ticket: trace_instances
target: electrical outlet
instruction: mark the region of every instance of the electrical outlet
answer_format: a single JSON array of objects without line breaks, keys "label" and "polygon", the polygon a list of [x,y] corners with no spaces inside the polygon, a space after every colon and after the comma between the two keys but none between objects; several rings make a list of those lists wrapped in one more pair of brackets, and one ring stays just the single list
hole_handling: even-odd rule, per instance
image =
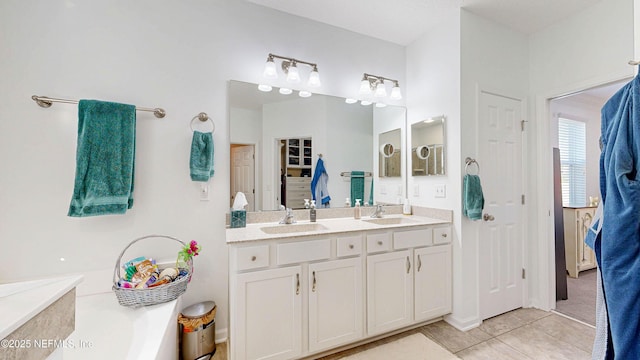
[{"label": "electrical outlet", "polygon": [[403,189],[402,185],[398,185],[396,193],[399,197],[400,196],[403,194]]},{"label": "electrical outlet", "polygon": [[209,201],[209,183],[202,183],[200,186],[200,200],[203,201]]},{"label": "electrical outlet", "polygon": [[381,185],[380,188],[380,194],[385,195],[387,194],[386,187],[385,185]]},{"label": "electrical outlet", "polygon": [[438,184],[436,185],[435,186],[435,193],[434,197],[439,198],[445,198],[446,196],[446,185],[444,184]]},{"label": "electrical outlet", "polygon": [[414,186],[413,192],[413,196],[415,197],[419,197],[420,195],[420,185],[416,184]]}]

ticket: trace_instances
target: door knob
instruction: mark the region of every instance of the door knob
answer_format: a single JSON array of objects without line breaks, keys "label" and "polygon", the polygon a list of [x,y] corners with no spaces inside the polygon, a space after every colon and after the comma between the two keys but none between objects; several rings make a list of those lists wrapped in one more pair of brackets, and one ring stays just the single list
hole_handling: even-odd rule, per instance
[{"label": "door knob", "polygon": [[483,216],[483,220],[486,221],[493,221],[495,220],[494,216],[486,213]]}]

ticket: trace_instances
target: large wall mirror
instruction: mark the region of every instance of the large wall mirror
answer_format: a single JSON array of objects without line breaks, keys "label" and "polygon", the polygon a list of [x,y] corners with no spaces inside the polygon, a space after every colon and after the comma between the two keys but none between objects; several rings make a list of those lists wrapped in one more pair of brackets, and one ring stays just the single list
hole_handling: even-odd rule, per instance
[{"label": "large wall mirror", "polygon": [[[385,118],[377,107],[346,103],[344,98],[315,94],[307,98],[300,98],[295,91],[289,95],[280,94],[276,88],[270,92],[260,92],[257,84],[234,81],[229,81],[230,146],[231,176],[230,202],[232,206],[238,192],[244,193],[248,203],[246,210],[251,211],[279,210],[283,206],[293,208],[304,208],[304,199],[311,199],[311,184],[319,159],[322,158],[328,178],[327,188],[331,199],[329,207],[345,207],[345,201],[351,194],[351,174],[364,172],[364,199],[370,199],[372,175],[377,154],[374,154],[374,116]],[[362,179],[358,178],[358,184],[362,184]]]},{"label": "large wall mirror", "polygon": [[396,129],[379,134],[379,142],[380,147],[379,152],[379,177],[401,177],[401,167],[402,163],[401,156],[401,129]]},{"label": "large wall mirror", "polygon": [[413,176],[445,175],[445,123],[446,117],[443,115],[429,118],[411,125],[411,170]]}]

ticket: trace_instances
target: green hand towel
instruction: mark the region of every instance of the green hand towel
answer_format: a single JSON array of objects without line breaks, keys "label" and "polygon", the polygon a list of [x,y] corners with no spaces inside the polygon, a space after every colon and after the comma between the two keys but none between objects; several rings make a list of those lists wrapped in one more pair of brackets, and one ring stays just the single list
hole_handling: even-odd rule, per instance
[{"label": "green hand towel", "polygon": [[194,131],[192,139],[192,142],[190,158],[190,176],[193,181],[207,182],[214,175],[214,146],[212,132],[203,133],[198,131]]},{"label": "green hand towel", "polygon": [[82,217],[113,214],[122,214],[132,207],[133,201],[136,118],[136,110],[134,105],[130,105],[92,100],[80,100],[78,107],[78,134],[76,158],[76,169],[74,189],[68,215],[74,217]]},{"label": "green hand towel", "polygon": [[355,199],[360,199],[361,206],[364,199],[364,181],[365,183],[364,171],[351,171],[351,206],[354,207],[356,202]]},{"label": "green hand towel", "polygon": [[481,220],[484,203],[484,199],[480,179],[478,175],[467,175],[464,176],[463,187],[463,215],[467,217],[471,220]]}]

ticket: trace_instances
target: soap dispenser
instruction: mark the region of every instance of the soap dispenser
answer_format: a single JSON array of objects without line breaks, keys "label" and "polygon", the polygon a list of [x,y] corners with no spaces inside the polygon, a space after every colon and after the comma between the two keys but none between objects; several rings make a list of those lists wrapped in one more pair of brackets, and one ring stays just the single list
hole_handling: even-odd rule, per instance
[{"label": "soap dispenser", "polygon": [[354,219],[360,219],[361,217],[360,199],[355,199],[356,203],[355,202],[354,213]]},{"label": "soap dispenser", "polygon": [[310,221],[312,222],[316,222],[316,207],[315,200],[311,200],[310,211]]}]

